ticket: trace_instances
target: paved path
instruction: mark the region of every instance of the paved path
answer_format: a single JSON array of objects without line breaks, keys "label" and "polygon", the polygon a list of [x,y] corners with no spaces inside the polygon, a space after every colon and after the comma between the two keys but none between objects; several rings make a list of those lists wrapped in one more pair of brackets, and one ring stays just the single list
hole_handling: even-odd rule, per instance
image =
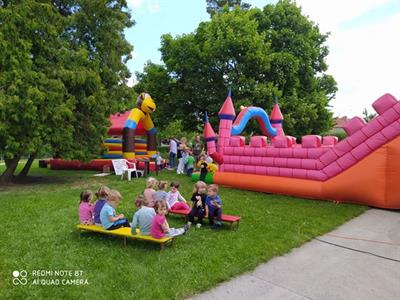
[{"label": "paved path", "polygon": [[[295,300],[313,299],[334,300],[367,300],[371,299],[386,300],[393,300],[400,299],[400,212],[371,209],[362,215],[348,222],[332,232],[317,238],[286,255],[272,259],[267,263],[261,265],[251,272],[240,276],[228,281],[205,293],[197,295],[190,299],[197,300],[211,299],[215,300],[222,299],[238,300],[243,299],[265,299],[272,300],[276,299]],[[364,252],[355,251],[347,248],[353,248]]]}]

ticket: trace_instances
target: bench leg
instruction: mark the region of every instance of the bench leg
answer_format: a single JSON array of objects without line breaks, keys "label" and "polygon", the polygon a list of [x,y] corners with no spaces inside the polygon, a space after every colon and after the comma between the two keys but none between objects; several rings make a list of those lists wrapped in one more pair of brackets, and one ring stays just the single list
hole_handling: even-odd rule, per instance
[{"label": "bench leg", "polygon": [[128,238],[124,237],[124,246],[127,246],[127,239]]},{"label": "bench leg", "polygon": [[161,243],[160,246],[161,250],[164,250],[165,243]]}]

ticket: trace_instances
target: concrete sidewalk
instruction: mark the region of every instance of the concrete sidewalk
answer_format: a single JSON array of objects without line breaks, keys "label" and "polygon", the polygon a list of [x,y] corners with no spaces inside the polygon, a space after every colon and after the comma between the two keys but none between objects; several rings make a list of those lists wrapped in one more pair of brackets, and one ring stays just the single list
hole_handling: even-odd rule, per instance
[{"label": "concrete sidewalk", "polygon": [[[346,223],[330,233],[317,238],[286,255],[272,259],[267,263],[261,265],[252,272],[242,275],[220,285],[205,293],[197,295],[191,299],[195,300],[214,299],[230,299],[234,300],[245,299],[290,299],[302,300],[306,299],[341,300],[353,300],[383,299],[393,300],[400,299],[400,212],[371,209],[362,215]],[[364,252],[355,251],[347,248],[353,248]]]}]

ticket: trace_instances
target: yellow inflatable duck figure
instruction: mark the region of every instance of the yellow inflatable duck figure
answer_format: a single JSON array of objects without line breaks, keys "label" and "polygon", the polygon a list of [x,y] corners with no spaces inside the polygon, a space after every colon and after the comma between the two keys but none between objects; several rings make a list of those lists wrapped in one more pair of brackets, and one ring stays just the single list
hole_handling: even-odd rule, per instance
[{"label": "yellow inflatable duck figure", "polygon": [[148,155],[151,156],[155,154],[157,149],[156,137],[157,129],[155,128],[150,114],[156,110],[156,105],[154,101],[149,94],[145,93],[141,93],[138,97],[136,103],[137,107],[132,110],[129,116],[125,122],[123,130],[123,148],[122,146],[123,157],[126,159],[135,159],[135,143],[134,145],[135,137],[135,131],[139,123],[142,122],[144,128],[147,132],[147,145]]}]

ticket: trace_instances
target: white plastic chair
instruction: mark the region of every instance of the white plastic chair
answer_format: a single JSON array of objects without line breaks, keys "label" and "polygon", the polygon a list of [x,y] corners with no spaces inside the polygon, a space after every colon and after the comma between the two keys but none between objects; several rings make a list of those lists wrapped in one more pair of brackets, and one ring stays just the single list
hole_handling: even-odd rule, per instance
[{"label": "white plastic chair", "polygon": [[131,178],[131,173],[135,173],[137,179],[138,177],[138,173],[140,173],[143,177],[143,171],[137,170],[136,165],[135,163],[127,161],[128,160],[122,159],[118,159],[116,160],[112,160],[112,162],[114,169],[116,175],[121,175],[121,181],[123,178],[125,173],[127,173],[127,177],[130,182]]}]

